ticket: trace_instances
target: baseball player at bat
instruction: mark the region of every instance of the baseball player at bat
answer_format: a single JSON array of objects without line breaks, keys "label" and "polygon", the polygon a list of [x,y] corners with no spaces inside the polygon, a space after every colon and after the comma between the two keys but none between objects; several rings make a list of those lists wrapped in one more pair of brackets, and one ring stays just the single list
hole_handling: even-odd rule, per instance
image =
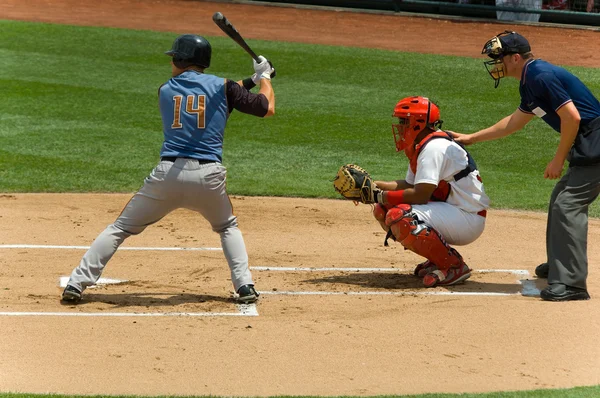
[{"label": "baseball player at bat", "polygon": [[[165,53],[171,57],[172,77],[159,88],[159,107],[162,118],[164,139],[160,153],[160,161],[145,180],[143,186],[131,199],[114,223],[110,225],[98,236],[72,273],[62,296],[63,301],[75,303],[81,301],[84,290],[97,282],[109,260],[127,237],[141,233],[148,226],[157,222],[175,209],[184,208],[196,211],[210,223],[213,231],[220,235],[223,251],[231,273],[231,278],[237,299],[240,303],[254,303],[259,297],[249,270],[247,253],[243,237],[226,190],[226,169],[222,163],[224,132],[229,116],[234,110],[260,117],[271,117],[275,111],[275,98],[270,79],[274,70],[268,60],[261,56],[258,63],[254,61],[254,76],[237,82],[205,73],[211,62],[211,45],[204,37],[186,33],[176,38],[171,49]],[[248,91],[256,85],[261,86],[257,94]]]},{"label": "baseball player at bat", "polygon": [[[471,271],[457,250],[449,245],[466,245],[476,240],[484,230],[489,200],[484,190],[482,180],[474,160],[464,148],[453,140],[449,132],[441,130],[440,109],[426,97],[416,96],[402,99],[396,104],[393,114],[395,122],[392,127],[397,151],[405,153],[409,160],[409,166],[404,180],[386,181],[373,181],[365,170],[361,169],[366,178],[360,176],[361,172],[352,171],[348,174],[359,175],[360,182],[349,185],[362,187],[360,193],[346,198],[374,205],[373,215],[387,233],[385,245],[390,237],[409,250],[427,259],[415,267],[414,274],[421,278],[425,287],[446,286],[463,282],[471,276]],[[349,186],[339,171],[333,186],[344,195],[344,187]],[[346,165],[341,168],[355,168],[357,165]]]}]

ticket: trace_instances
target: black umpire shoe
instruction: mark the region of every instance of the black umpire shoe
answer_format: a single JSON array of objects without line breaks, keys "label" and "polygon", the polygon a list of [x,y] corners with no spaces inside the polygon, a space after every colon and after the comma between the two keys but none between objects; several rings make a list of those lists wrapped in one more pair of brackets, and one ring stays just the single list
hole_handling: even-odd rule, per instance
[{"label": "black umpire shoe", "polygon": [[70,285],[67,285],[63,292],[62,297],[62,301],[67,302],[73,303],[77,303],[81,300],[82,296],[82,292],[78,289]]},{"label": "black umpire shoe", "polygon": [[541,278],[548,279],[549,267],[548,263],[542,263],[535,268],[535,273],[538,278]]},{"label": "black umpire shoe", "polygon": [[254,303],[258,300],[259,294],[255,289],[253,284],[248,284],[240,287],[237,292],[238,294],[237,302],[244,304],[249,304]]},{"label": "black umpire shoe", "polygon": [[552,284],[547,287],[541,291],[540,296],[543,300],[548,301],[561,301],[584,300],[589,300],[590,297],[587,290],[573,287],[561,284]]}]

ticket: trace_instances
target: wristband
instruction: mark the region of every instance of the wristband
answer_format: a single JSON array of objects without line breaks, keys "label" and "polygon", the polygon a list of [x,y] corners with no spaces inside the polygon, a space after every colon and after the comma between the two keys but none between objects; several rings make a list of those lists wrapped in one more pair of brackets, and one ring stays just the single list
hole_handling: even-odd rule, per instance
[{"label": "wristband", "polygon": [[388,191],[386,196],[386,200],[388,204],[392,205],[396,205],[404,203],[406,203],[404,200],[404,190],[400,190],[398,191]]},{"label": "wristband", "polygon": [[243,86],[245,88],[248,90],[249,90],[255,87],[257,85],[253,82],[252,77],[245,78],[247,79],[242,80]]}]

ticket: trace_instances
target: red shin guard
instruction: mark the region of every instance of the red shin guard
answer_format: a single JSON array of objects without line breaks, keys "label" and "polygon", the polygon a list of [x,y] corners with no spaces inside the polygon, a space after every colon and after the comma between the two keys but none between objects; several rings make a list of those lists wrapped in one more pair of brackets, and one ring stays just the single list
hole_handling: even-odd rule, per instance
[{"label": "red shin guard", "polygon": [[455,267],[459,267],[464,264],[463,259],[457,251],[448,245],[440,234],[434,229],[424,224],[418,220],[412,211],[412,206],[406,204],[402,204],[392,208],[387,212],[386,219],[386,224],[391,230],[397,242],[401,243],[405,248],[414,252],[426,258],[434,264],[441,270],[445,270]]}]

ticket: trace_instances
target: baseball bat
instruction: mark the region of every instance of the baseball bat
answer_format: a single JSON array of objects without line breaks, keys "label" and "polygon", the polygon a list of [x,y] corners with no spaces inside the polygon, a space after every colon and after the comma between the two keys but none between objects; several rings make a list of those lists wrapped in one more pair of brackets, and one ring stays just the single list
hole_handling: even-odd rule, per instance
[{"label": "baseball bat", "polygon": [[258,63],[260,63],[258,57],[254,51],[250,48],[244,39],[238,31],[230,22],[221,12],[215,12],[213,16],[213,20],[215,24],[241,47]]}]

